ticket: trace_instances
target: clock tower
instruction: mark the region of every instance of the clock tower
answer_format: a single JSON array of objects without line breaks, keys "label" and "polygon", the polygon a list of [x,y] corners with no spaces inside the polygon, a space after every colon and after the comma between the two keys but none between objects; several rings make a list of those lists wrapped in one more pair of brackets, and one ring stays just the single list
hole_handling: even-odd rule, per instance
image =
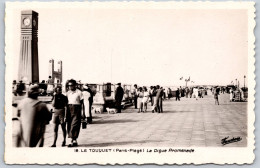
[{"label": "clock tower", "polygon": [[39,74],[38,53],[38,15],[39,14],[34,11],[31,10],[21,11],[21,41],[20,52],[19,67],[18,78],[19,82],[21,80],[26,83],[30,83],[39,82]]}]

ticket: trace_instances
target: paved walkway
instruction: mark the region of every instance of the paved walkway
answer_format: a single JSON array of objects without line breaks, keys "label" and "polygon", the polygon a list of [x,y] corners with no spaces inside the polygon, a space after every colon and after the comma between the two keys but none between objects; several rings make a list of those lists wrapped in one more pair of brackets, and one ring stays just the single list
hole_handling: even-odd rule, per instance
[{"label": "paved walkway", "polygon": [[[241,141],[225,145],[224,147],[243,147],[247,145],[247,102],[229,102],[229,94],[221,94],[219,97],[220,105],[215,105],[213,96],[210,94],[197,100],[194,98],[181,98],[181,101],[176,101],[173,99],[163,101],[164,113],[151,113],[151,107],[149,103],[148,108],[148,112],[144,113],[137,113],[137,110],[132,107],[123,110],[121,114],[94,114],[93,124],[89,124],[87,129],[81,130],[78,141],[79,147],[193,147],[210,147],[224,146],[221,144],[221,140],[229,135],[229,139],[236,137],[242,137]],[[45,146],[51,146],[53,141],[53,124],[49,124],[47,128],[45,136]],[[57,146],[60,146],[62,142],[62,135],[61,128],[59,128],[59,135],[57,143]],[[70,139],[67,139],[67,143],[69,143]]]}]

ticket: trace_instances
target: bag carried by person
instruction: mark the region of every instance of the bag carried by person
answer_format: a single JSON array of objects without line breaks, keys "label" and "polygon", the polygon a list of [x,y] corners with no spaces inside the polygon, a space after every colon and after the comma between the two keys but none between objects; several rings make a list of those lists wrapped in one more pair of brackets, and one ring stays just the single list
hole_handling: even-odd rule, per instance
[{"label": "bag carried by person", "polygon": [[82,124],[82,129],[86,129],[87,127],[87,121],[84,119],[83,118],[81,122]]}]

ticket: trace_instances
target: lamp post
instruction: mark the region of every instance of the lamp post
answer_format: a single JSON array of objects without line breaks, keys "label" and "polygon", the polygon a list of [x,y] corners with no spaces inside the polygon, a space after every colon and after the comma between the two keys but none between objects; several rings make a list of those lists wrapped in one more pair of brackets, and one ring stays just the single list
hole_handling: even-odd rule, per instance
[{"label": "lamp post", "polygon": [[190,77],[187,79],[185,79],[186,85],[187,88],[187,84],[190,80]]},{"label": "lamp post", "polygon": [[236,88],[237,86],[237,79],[235,79],[236,81]]},{"label": "lamp post", "polygon": [[246,76],[244,74],[244,90],[245,88],[245,80]]}]

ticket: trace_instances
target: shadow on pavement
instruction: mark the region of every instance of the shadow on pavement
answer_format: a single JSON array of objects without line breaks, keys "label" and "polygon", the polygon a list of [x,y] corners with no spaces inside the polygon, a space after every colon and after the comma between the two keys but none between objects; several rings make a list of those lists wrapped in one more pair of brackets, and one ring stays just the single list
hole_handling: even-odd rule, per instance
[{"label": "shadow on pavement", "polygon": [[93,119],[98,119],[103,117],[96,116],[92,116]]},{"label": "shadow on pavement", "polygon": [[192,110],[188,111],[163,111],[163,113],[178,113],[191,112],[196,112]]},{"label": "shadow on pavement", "polygon": [[[244,102],[237,102],[233,103],[235,102],[229,103],[224,103],[222,104],[221,101],[219,105],[243,105],[245,104],[242,104]],[[214,103],[213,105],[215,105]],[[235,104],[235,103],[236,103],[237,104]],[[239,103],[240,103],[240,104],[239,104]]]},{"label": "shadow on pavement", "polygon": [[92,144],[79,144],[78,147],[102,147],[113,146],[117,146],[129,144],[129,145],[134,144],[140,144],[147,143],[162,142],[162,140],[145,140],[147,141],[141,140],[143,141],[131,141],[115,142],[100,143]]},{"label": "shadow on pavement", "polygon": [[133,111],[131,111],[128,109],[124,111],[121,112],[124,113],[137,113],[139,111],[137,109],[133,109]]},{"label": "shadow on pavement", "polygon": [[117,120],[101,120],[95,121],[91,124],[97,125],[95,124],[108,124],[121,123],[134,122],[138,122],[138,120],[134,120],[124,119],[119,119]]}]

